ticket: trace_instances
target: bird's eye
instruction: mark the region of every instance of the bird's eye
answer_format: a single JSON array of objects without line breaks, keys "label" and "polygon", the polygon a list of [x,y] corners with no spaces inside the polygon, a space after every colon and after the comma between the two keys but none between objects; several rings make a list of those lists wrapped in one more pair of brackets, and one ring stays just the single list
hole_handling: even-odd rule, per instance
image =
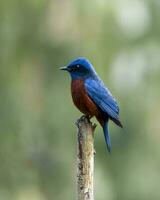
[{"label": "bird's eye", "polygon": [[77,65],[77,69],[78,68],[81,66]]}]

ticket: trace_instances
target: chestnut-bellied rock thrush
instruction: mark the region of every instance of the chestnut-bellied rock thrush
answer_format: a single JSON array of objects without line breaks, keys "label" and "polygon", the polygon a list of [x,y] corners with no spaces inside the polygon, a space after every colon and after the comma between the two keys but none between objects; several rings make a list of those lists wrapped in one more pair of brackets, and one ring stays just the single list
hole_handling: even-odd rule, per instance
[{"label": "chestnut-bellied rock thrush", "polygon": [[114,123],[122,128],[122,125],[119,119],[119,108],[117,103],[115,99],[110,92],[101,79],[100,79],[91,63],[85,58],[77,58],[69,63],[67,66],[59,68],[62,70],[65,70],[69,72],[71,76],[72,81],[71,82],[71,92],[73,101],[75,105],[79,110],[90,118],[94,116],[95,116],[98,121],[101,125],[103,129],[108,151],[110,152],[111,150],[111,146],[109,133],[108,128],[108,123],[109,119],[113,121]]}]

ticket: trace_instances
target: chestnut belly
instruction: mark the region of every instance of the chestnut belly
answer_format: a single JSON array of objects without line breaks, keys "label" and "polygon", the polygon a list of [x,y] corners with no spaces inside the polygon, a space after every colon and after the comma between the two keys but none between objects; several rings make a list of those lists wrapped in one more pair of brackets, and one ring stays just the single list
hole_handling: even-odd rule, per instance
[{"label": "chestnut belly", "polygon": [[75,105],[82,113],[92,116],[97,116],[99,115],[99,111],[97,107],[90,97],[88,95],[83,82],[83,79],[76,79],[78,80],[73,80],[71,84],[71,88],[72,98]]}]

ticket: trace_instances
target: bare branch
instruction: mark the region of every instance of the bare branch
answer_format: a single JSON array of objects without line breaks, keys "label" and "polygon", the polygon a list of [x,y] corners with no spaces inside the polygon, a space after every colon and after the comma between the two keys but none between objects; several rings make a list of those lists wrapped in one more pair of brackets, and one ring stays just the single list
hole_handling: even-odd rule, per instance
[{"label": "bare branch", "polygon": [[78,196],[78,200],[94,200],[93,187],[94,167],[94,153],[95,155],[94,146],[94,131],[96,127],[96,125],[91,123],[89,119],[85,116],[82,116],[76,123],[76,124],[78,128],[78,143],[77,168],[77,178]]}]

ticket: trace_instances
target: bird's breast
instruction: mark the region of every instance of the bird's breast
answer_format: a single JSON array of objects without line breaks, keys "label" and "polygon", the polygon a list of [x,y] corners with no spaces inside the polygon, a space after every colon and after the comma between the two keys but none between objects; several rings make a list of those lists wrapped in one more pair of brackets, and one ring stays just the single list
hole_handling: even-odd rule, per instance
[{"label": "bird's breast", "polygon": [[95,116],[99,114],[99,111],[97,107],[90,97],[89,97],[85,88],[84,81],[83,79],[79,79],[75,80],[72,80],[71,84],[71,88],[72,98],[75,105],[82,113],[87,114],[93,116]]}]

